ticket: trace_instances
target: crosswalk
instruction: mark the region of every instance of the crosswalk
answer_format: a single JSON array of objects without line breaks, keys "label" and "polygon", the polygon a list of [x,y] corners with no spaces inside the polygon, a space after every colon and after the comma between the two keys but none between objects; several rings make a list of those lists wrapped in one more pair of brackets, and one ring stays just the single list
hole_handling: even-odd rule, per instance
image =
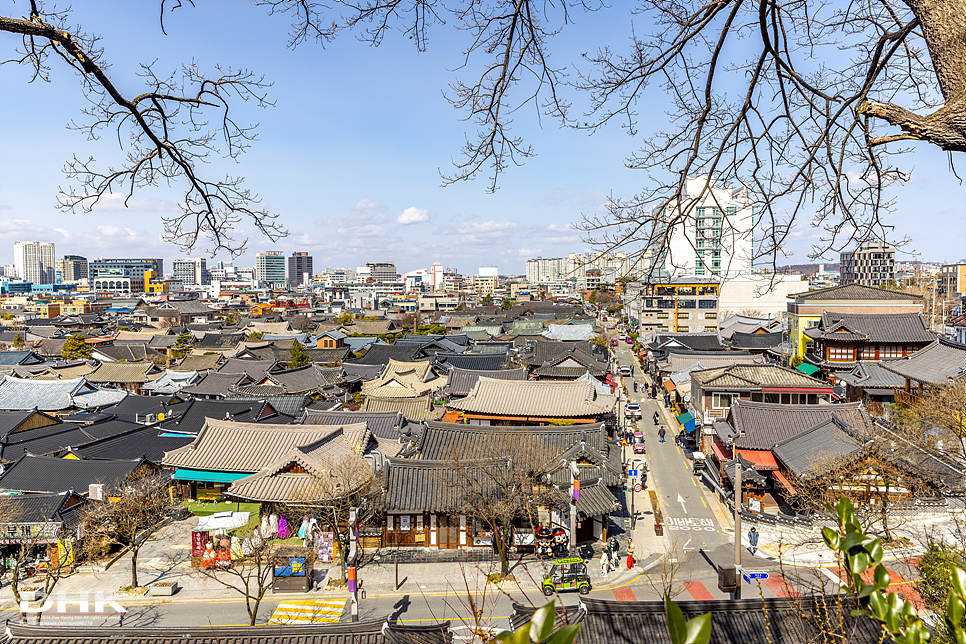
[{"label": "crosswalk", "polygon": [[268,623],[277,624],[333,623],[339,622],[347,601],[346,599],[325,599],[323,600],[310,600],[290,601],[279,603]]}]

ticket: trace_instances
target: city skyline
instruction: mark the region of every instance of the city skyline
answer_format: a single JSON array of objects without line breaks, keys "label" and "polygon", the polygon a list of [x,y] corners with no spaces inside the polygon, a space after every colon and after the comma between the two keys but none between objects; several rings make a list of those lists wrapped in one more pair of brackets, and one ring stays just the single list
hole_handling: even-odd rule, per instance
[{"label": "city skyline", "polygon": [[[440,174],[447,173],[468,125],[439,93],[452,79],[449,63],[460,44],[442,32],[427,51],[417,55],[406,38],[393,34],[376,50],[346,38],[323,48],[308,44],[293,51],[286,47],[288,22],[267,17],[257,8],[247,6],[217,19],[226,27],[213,35],[205,27],[215,8],[201,6],[166,17],[167,35],[161,33],[153,7],[92,2],[74,10],[78,21],[103,34],[110,75],[128,91],[138,91],[136,63],[157,58],[159,71],[177,68],[188,51],[208,70],[218,63],[245,67],[266,75],[276,107],[258,111],[244,104],[236,105],[241,122],[260,122],[259,139],[237,163],[212,159],[211,170],[246,175],[248,185],[292,233],[274,245],[242,222],[237,227],[239,237],[249,236],[248,251],[234,263],[253,267],[255,252],[306,250],[320,266],[357,266],[376,256],[391,256],[402,272],[430,264],[501,265],[507,273],[523,274],[527,258],[563,256],[588,249],[573,226],[583,215],[600,214],[609,196],[629,197],[649,182],[646,174],[625,168],[625,159],[649,133],[630,138],[618,127],[606,127],[591,136],[544,121],[531,111],[523,110],[513,124],[534,147],[538,155],[507,171],[495,194],[488,194],[486,177],[441,188]],[[177,192],[160,188],[137,190],[125,209],[123,194],[107,195],[89,215],[59,212],[54,206],[59,185],[69,185],[61,170],[68,158],[93,156],[105,167],[121,156],[110,136],[92,144],[80,133],[61,129],[79,116],[84,100],[70,71],[54,64],[50,83],[27,83],[27,70],[9,65],[0,70],[5,102],[31,115],[35,128],[23,128],[15,118],[0,122],[0,197],[0,262],[10,263],[12,242],[24,239],[48,239],[66,254],[109,257],[154,256],[175,259],[205,256],[210,263],[230,259],[201,246],[186,254],[161,239],[161,217],[177,214]],[[947,156],[920,145],[905,157],[913,170],[909,183],[894,189],[896,212],[889,218],[897,237],[912,236],[912,245],[898,251],[898,262],[918,256],[936,262],[960,260],[966,244],[966,207],[960,197],[962,186],[948,168]],[[585,14],[555,42],[561,62],[579,59],[583,42],[604,39],[613,32],[615,13]],[[791,253],[784,264],[810,263],[807,254],[820,232],[801,220],[783,247]],[[261,33],[246,49],[237,48],[237,34]],[[332,92],[299,81],[317,75]],[[663,111],[654,109],[654,130],[660,130]],[[630,13],[621,7],[615,17],[630,24]],[[123,24],[147,25],[133,33]],[[926,216],[937,225],[921,226]]]}]

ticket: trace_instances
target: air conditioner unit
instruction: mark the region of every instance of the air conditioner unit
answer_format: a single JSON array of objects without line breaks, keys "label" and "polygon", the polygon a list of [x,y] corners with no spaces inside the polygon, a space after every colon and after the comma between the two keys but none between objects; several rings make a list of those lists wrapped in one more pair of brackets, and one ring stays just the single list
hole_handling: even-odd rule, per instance
[{"label": "air conditioner unit", "polygon": [[93,483],[89,485],[89,489],[88,496],[90,499],[102,501],[105,499],[104,490],[104,484]]}]

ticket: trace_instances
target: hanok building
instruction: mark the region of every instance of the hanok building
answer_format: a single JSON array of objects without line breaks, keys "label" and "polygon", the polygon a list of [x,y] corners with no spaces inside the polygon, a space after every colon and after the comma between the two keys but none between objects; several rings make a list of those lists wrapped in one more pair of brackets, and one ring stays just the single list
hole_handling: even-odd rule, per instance
[{"label": "hanok building", "polygon": [[896,402],[913,403],[916,397],[920,396],[932,388],[945,386],[957,382],[961,382],[966,376],[966,345],[938,338],[929,345],[917,352],[899,359],[884,361],[882,367],[904,379],[904,385],[895,391]]},{"label": "hanok building", "polygon": [[[427,422],[413,449],[389,461],[386,482],[386,520],[383,537],[385,546],[414,546],[444,549],[464,547],[492,547],[492,533],[481,517],[473,515],[467,495],[478,494],[500,495],[500,475],[487,474],[488,469],[508,467],[508,454],[501,454],[497,446],[505,443],[518,450],[526,440],[529,449],[545,455],[546,468],[541,478],[539,496],[544,502],[532,518],[539,524],[569,529],[571,462],[579,473],[580,493],[576,502],[578,542],[607,539],[608,515],[617,507],[613,490],[623,482],[619,443],[607,437],[604,424],[536,427],[531,426],[471,427],[459,424]],[[532,544],[533,526],[525,508],[521,508],[514,523],[517,545]],[[495,485],[491,491],[483,488],[490,484]]]},{"label": "hanok building", "polygon": [[607,418],[612,418],[615,402],[614,396],[598,394],[596,388],[589,382],[580,380],[551,382],[529,381],[509,381],[485,378],[480,378],[470,393],[466,397],[448,402],[449,411],[444,419],[451,422],[481,425],[548,425],[558,421],[573,421],[576,425],[602,422]]},{"label": "hanok building", "polygon": [[794,294],[790,295],[787,307],[788,328],[791,359],[803,358],[806,353],[813,350],[814,342],[804,334],[808,329],[820,325],[825,313],[845,315],[854,314],[867,314],[890,315],[910,313],[921,313],[923,309],[923,299],[916,295],[852,283],[845,285]]},{"label": "hanok building", "polygon": [[849,314],[824,312],[818,325],[807,329],[803,335],[812,343],[812,349],[805,353],[804,358],[806,362],[826,372],[831,380],[835,379],[839,372],[850,371],[855,367],[858,361],[869,362],[909,355],[934,341],[935,335],[929,331],[921,313],[875,314]]}]

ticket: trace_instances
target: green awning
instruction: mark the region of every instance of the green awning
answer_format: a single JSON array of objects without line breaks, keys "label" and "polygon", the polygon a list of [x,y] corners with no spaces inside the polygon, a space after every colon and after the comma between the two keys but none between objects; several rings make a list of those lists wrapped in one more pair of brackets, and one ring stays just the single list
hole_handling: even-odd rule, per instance
[{"label": "green awning", "polygon": [[795,368],[798,370],[809,376],[811,376],[821,370],[817,367],[809,363],[803,363]]},{"label": "green awning", "polygon": [[680,415],[676,417],[678,424],[683,425],[689,421],[694,420],[693,415],[688,412]]},{"label": "green awning", "polygon": [[176,480],[203,482],[209,482],[230,483],[240,479],[248,477],[252,473],[239,473],[201,470],[184,468],[178,468],[172,477]]}]

